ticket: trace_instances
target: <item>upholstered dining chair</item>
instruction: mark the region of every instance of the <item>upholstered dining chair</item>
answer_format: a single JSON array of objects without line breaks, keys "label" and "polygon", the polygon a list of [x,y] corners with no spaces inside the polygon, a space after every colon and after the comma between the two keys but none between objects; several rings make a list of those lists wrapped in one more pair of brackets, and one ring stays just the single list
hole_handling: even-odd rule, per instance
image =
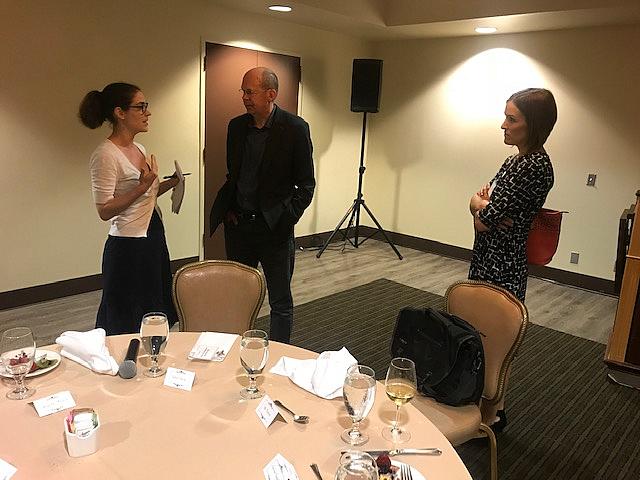
[{"label": "upholstered dining chair", "polygon": [[224,260],[206,260],[185,265],[176,272],[173,278],[173,299],[178,315],[180,331],[211,331],[241,334],[245,331],[252,328],[265,296],[265,282],[260,270],[232,261]]},{"label": "upholstered dining chair", "polygon": [[513,294],[502,288],[485,282],[468,280],[454,283],[447,290],[445,297],[446,310],[473,325],[481,334],[485,357],[485,380],[483,394],[479,405],[474,404],[455,407],[439,403],[432,399],[421,395],[414,398],[412,402],[447,438],[455,446],[472,439],[484,436],[488,437],[490,458],[490,479],[497,480],[497,444],[495,435],[489,425],[495,421],[497,409],[502,405],[511,363],[523,340],[528,321],[528,310]]}]

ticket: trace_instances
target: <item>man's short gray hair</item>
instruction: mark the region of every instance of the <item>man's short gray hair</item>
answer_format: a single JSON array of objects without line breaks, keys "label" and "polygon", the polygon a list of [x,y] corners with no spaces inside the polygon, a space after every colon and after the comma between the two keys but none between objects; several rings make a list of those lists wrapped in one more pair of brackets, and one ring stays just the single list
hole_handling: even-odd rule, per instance
[{"label": "man's short gray hair", "polygon": [[265,68],[262,73],[261,82],[261,86],[265,89],[273,89],[277,91],[279,86],[277,75],[271,69]]}]

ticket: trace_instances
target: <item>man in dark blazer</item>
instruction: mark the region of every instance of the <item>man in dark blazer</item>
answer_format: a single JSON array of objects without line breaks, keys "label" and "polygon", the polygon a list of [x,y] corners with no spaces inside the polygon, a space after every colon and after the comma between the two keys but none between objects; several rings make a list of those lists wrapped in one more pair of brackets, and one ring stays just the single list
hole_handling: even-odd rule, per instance
[{"label": "man in dark blazer", "polygon": [[231,120],[228,127],[227,142],[227,180],[218,193],[210,213],[210,235],[224,221],[227,258],[256,268],[259,262],[264,270],[271,310],[270,339],[289,343],[293,317],[293,302],[290,285],[294,267],[294,241],[293,228],[313,198],[315,182],[309,126],[303,119],[277,107],[274,102],[278,93],[278,79],[274,72],[264,67],[250,69],[244,76],[242,83],[242,97],[247,113]]}]

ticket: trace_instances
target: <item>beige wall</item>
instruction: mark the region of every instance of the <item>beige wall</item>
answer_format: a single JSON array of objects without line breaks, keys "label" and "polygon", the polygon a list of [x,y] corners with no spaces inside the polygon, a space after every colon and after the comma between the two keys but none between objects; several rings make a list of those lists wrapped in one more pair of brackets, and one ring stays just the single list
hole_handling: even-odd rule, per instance
[{"label": "beige wall", "polygon": [[[640,47],[640,28],[627,27],[475,38],[388,42],[372,45],[354,38],[215,7],[205,0],[113,2],[69,0],[58,2],[3,2],[3,39],[0,50],[3,66],[0,78],[0,143],[2,147],[0,265],[0,292],[99,273],[102,247],[108,227],[97,218],[90,193],[87,162],[92,149],[110,132],[105,128],[90,132],[76,120],[77,105],[85,92],[119,79],[140,84],[151,103],[151,131],[138,139],[158,157],[162,174],[170,173],[174,158],[193,173],[181,214],[171,215],[167,196],[161,200],[172,259],[198,256],[201,227],[199,175],[200,163],[201,47],[204,41],[234,44],[247,41],[256,48],[301,56],[303,69],[302,115],[310,122],[314,144],[318,185],[316,197],[297,228],[298,235],[331,230],[353,200],[357,184],[361,115],[349,112],[352,57],[378,56],[385,59],[381,114],[371,115],[364,198],[387,229],[470,248],[473,236],[467,209],[469,195],[492,176],[510,150],[503,145],[499,129],[504,98],[516,88],[536,83],[551,88],[557,96],[561,118],[547,145],[556,169],[556,184],[547,205],[572,211],[565,221],[559,252],[551,266],[612,279],[618,216],[640,185],[640,170],[637,166],[637,113],[640,64],[632,60]],[[585,187],[587,173],[598,173],[597,188]],[[582,253],[578,267],[568,263],[570,250]]]},{"label": "beige wall", "polygon": [[[546,145],[555,167],[555,185],[547,200],[547,207],[570,211],[565,217],[558,253],[549,266],[612,280],[619,216],[635,199],[634,195],[640,184],[638,119],[640,63],[634,60],[640,47],[640,27],[622,27],[470,38],[389,42],[376,45],[375,54],[385,60],[381,113],[371,116],[365,189],[369,205],[387,229],[467,248],[472,248],[473,230],[468,208],[469,196],[493,176],[506,156],[514,151],[502,143],[501,123],[505,99],[517,89],[532,86],[547,87],[555,93],[560,117]],[[596,188],[585,186],[588,173],[598,174]],[[581,253],[578,266],[568,263],[572,250]]]},{"label": "beige wall", "polygon": [[173,160],[178,158],[184,170],[193,172],[181,213],[177,216],[170,212],[169,194],[161,200],[172,259],[199,255],[200,219],[199,207],[201,48],[204,41],[232,44],[249,41],[254,48],[301,56],[303,72],[302,114],[311,125],[318,180],[317,196],[296,230],[299,235],[332,229],[337,211],[351,201],[356,171],[344,165],[359,155],[360,118],[349,111],[351,59],[366,54],[366,44],[360,40],[269,19],[220,9],[203,0],[112,1],[106,2],[72,0],[57,2],[3,2],[0,89],[0,144],[2,148],[2,173],[0,177],[2,233],[0,237],[0,292],[99,273],[101,252],[109,226],[99,220],[92,202],[88,173],[88,157],[97,144],[111,132],[107,127],[91,132],[76,120],[77,107],[84,93],[120,79],[141,85],[151,104],[150,132],[136,137],[158,158],[162,175],[172,173]]}]

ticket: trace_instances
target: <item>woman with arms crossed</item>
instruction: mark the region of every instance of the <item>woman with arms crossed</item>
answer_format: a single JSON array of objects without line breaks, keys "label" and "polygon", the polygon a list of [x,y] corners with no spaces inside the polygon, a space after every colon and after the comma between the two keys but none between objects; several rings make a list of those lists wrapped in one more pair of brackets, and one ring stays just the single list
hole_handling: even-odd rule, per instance
[{"label": "woman with arms crossed", "polygon": [[95,90],[85,96],[79,108],[79,117],[85,126],[94,130],[108,120],[112,128],[112,134],[98,146],[91,156],[90,163],[93,196],[99,216],[103,221],[110,221],[109,235],[104,248],[102,265],[103,283],[103,294],[96,321],[96,328],[104,328],[108,335],[138,332],[143,314],[153,311],[166,312],[170,324],[176,323],[176,315],[171,296],[171,275],[164,229],[156,204],[156,198],[175,186],[178,181],[176,177],[159,183],[155,156],[148,157],[143,146],[133,141],[138,133],[148,131],[148,120],[151,114],[143,93],[137,86],[125,83],[111,83],[100,92]]},{"label": "woman with arms crossed", "polygon": [[545,89],[531,88],[514,93],[506,102],[505,119],[501,127],[504,131],[504,143],[517,147],[518,153],[507,158],[492,181],[471,197],[470,210],[474,218],[475,240],[469,274],[469,279],[484,280],[507,289],[524,303],[528,276],[526,245],[529,231],[534,217],[541,208],[554,182],[554,174],[550,158],[544,148],[544,144],[555,124],[557,117],[556,103],[551,92]]},{"label": "woman with arms crossed", "polygon": [[[518,153],[507,158],[492,181],[471,197],[470,208],[474,220],[475,237],[472,260],[469,272],[469,279],[487,281],[507,289],[524,303],[528,274],[526,244],[533,218],[543,205],[554,182],[553,167],[544,145],[555,124],[557,117],[557,107],[552,93],[546,89],[531,88],[514,93],[506,102],[505,119],[501,127],[504,131],[504,143],[517,147]],[[503,403],[498,406],[496,422],[491,426],[498,433],[508,424]]]}]

